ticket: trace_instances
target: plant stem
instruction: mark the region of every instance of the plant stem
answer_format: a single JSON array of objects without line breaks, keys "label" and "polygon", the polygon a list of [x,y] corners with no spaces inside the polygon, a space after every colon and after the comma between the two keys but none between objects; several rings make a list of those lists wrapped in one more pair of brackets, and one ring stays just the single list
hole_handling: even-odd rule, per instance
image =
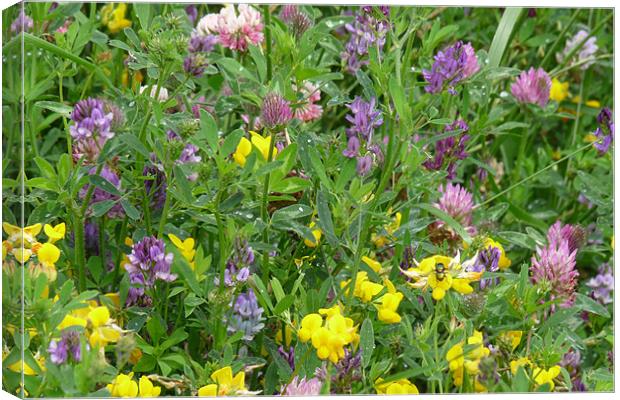
[{"label": "plant stem", "polygon": [[160,220],[158,232],[158,238],[162,238],[163,233],[167,219],[169,209],[170,205],[171,194],[170,194],[168,189],[172,182],[170,170],[166,175],[166,180],[169,184],[166,189],[166,196]]},{"label": "plant stem", "polygon": [[[261,210],[261,218],[267,225],[268,213],[268,201],[270,178],[270,173],[268,172],[265,177],[263,188],[263,198]],[[268,267],[269,261],[269,251],[265,251],[263,255],[263,261],[261,264],[262,275],[264,283],[268,285],[269,273]],[[270,140],[267,163],[271,162],[275,145],[275,129],[270,129]],[[268,229],[265,227],[262,237],[265,244],[269,243]]]},{"label": "plant stem", "polygon": [[272,71],[271,48],[271,19],[269,7],[268,5],[262,5],[263,12],[263,16],[265,23],[264,22],[265,30],[266,53],[267,75],[267,83],[271,81],[272,77]]}]

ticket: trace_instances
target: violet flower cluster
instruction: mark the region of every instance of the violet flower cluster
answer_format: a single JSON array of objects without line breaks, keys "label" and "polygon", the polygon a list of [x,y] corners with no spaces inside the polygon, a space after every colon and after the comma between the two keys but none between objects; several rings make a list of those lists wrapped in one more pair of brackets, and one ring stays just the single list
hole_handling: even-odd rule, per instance
[{"label": "violet flower cluster", "polygon": [[315,376],[320,380],[324,382],[331,376],[331,393],[351,393],[353,383],[360,381],[362,379],[361,350],[354,353],[347,349],[345,349],[345,356],[335,365],[336,371],[329,376],[325,366],[316,369]]},{"label": "violet flower cluster", "polygon": [[105,143],[116,134],[111,130],[122,122],[122,115],[119,109],[109,103],[99,99],[93,98],[87,98],[76,103],[70,116],[73,123],[70,126],[70,134],[73,140],[73,157],[76,162],[84,157],[84,163],[94,163],[97,159]]},{"label": "violet flower cluster", "polygon": [[614,277],[612,267],[608,264],[602,264],[598,270],[598,274],[585,283],[591,290],[590,296],[594,299],[603,304],[609,304],[613,302],[613,299],[611,295],[614,289]]},{"label": "violet flower cluster", "polygon": [[243,332],[243,341],[251,341],[264,327],[263,309],[259,305],[256,297],[252,289],[248,289],[246,293],[240,293],[232,305],[232,311],[227,320],[228,325],[227,329],[230,334],[238,332]]},{"label": "violet flower cluster", "polygon": [[250,45],[258,46],[264,40],[263,29],[263,23],[261,13],[252,6],[245,4],[239,4],[235,10],[235,6],[229,4],[221,8],[219,12],[206,15],[198,22],[196,30],[198,34],[202,36],[215,35],[219,44],[226,48],[243,52],[247,50]]},{"label": "violet flower cluster", "polygon": [[422,164],[429,170],[437,170],[446,169],[448,180],[453,180],[456,175],[456,162],[464,159],[469,155],[465,150],[465,144],[469,139],[469,135],[465,134],[470,128],[465,121],[460,119],[445,127],[444,133],[457,131],[461,132],[457,134],[437,141],[435,145],[435,152],[433,158],[427,160]]},{"label": "violet flower cluster", "polygon": [[423,77],[428,83],[424,90],[429,93],[441,93],[445,87],[451,95],[457,94],[455,88],[458,83],[470,77],[479,71],[480,67],[474,50],[470,43],[465,44],[461,41],[457,41],[456,43],[440,51],[435,55],[433,64],[430,70],[423,70]]},{"label": "violet flower cluster", "polygon": [[536,69],[532,67],[527,71],[523,71],[512,85],[511,88],[511,92],[518,102],[525,103],[537,104],[541,107],[545,107],[549,101],[552,82],[548,74],[541,68]]},{"label": "violet flower cluster", "polygon": [[[243,241],[236,239],[233,251],[233,255],[228,259],[224,273],[224,284],[229,287],[233,287],[240,283],[243,283],[247,281],[250,275],[250,268],[254,262],[255,256],[252,247],[248,245],[247,241]],[[219,278],[216,276],[214,280],[215,285],[220,285]]]},{"label": "violet flower cluster", "polygon": [[[547,237],[548,245],[543,247],[537,247],[536,254],[532,257],[531,262],[532,281],[537,284],[543,283],[549,286],[551,299],[559,301],[559,307],[566,308],[573,305],[575,298],[575,291],[577,283],[577,278],[579,274],[576,268],[576,256],[578,249],[574,240],[576,227],[569,225],[562,226],[561,222],[557,221],[549,230]],[[555,310],[555,304],[550,310]]]},{"label": "violet flower cluster", "polygon": [[578,46],[583,42],[584,42],[580,49],[571,56],[570,65],[583,63],[580,67],[583,71],[594,64],[594,57],[598,49],[596,36],[592,36],[588,38],[589,33],[584,30],[579,30],[573,37],[567,40],[565,47],[562,52],[555,54],[559,63],[563,62],[574,50]]},{"label": "violet flower cluster", "polygon": [[351,112],[346,116],[346,120],[351,123],[350,127],[346,129],[346,134],[348,139],[347,148],[343,151],[343,155],[348,158],[357,158],[357,171],[358,175],[363,176],[370,172],[375,156],[378,162],[382,162],[383,156],[380,146],[373,143],[374,130],[383,124],[382,112],[376,109],[376,100],[373,96],[369,102],[365,102],[361,97],[357,96],[351,104],[347,105]]},{"label": "violet flower cluster", "polygon": [[373,15],[372,6],[364,6],[356,14],[354,22],[345,25],[345,29],[351,35],[345,46],[345,50],[340,54],[346,64],[346,70],[353,74],[358,70],[365,65],[369,64],[368,56],[369,48],[376,47],[381,55],[386,39],[386,37],[389,26],[387,19],[389,15],[389,6],[379,6],[384,18],[378,19]]},{"label": "violet flower cluster", "polygon": [[76,362],[80,362],[82,357],[81,350],[80,333],[74,330],[63,330],[60,340],[55,339],[50,341],[48,352],[50,356],[50,361],[57,365],[63,364],[70,360]]},{"label": "violet flower cluster", "polygon": [[598,126],[599,125],[594,134],[598,140],[594,145],[594,146],[598,151],[600,155],[607,153],[611,144],[613,140],[614,134],[614,125],[612,112],[609,108],[605,107],[600,112],[597,117]]},{"label": "violet flower cluster", "polygon": [[184,71],[188,74],[198,78],[202,76],[208,64],[207,55],[209,53],[214,49],[217,39],[215,35],[198,35],[194,33],[189,39],[188,48],[189,55],[184,60],[183,65]]},{"label": "violet flower cluster", "polygon": [[15,20],[12,22],[10,27],[11,33],[16,34],[22,32],[27,32],[33,29],[34,25],[33,19],[25,13],[24,9],[20,9],[19,13]]},{"label": "violet flower cluster", "polygon": [[154,286],[156,281],[172,282],[176,279],[176,275],[169,273],[173,259],[173,253],[165,253],[165,246],[163,241],[152,236],[147,236],[132,246],[132,251],[128,256],[128,262],[123,266],[129,275],[131,286],[129,290],[126,302],[128,306],[135,305],[148,305],[152,301],[145,291],[146,288],[150,288]]}]

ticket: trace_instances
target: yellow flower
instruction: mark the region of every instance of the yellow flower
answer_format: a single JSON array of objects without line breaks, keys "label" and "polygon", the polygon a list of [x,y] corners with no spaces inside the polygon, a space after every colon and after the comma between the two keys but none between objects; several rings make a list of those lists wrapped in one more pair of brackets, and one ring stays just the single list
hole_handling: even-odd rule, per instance
[{"label": "yellow flower", "polygon": [[569,83],[567,82],[561,83],[557,78],[553,78],[551,88],[550,95],[550,99],[559,102],[563,101],[568,95],[568,91]]},{"label": "yellow flower", "polygon": [[[292,342],[292,335],[293,331],[289,325],[285,325],[284,329],[285,333],[285,343],[284,343],[287,347],[290,346],[291,340]],[[282,342],[282,338],[283,334],[281,329],[278,329],[277,334],[276,332],[275,340],[277,344],[283,344]]]},{"label": "yellow flower", "polygon": [[32,254],[32,252],[30,249],[22,248],[16,248],[12,250],[11,254],[15,257],[17,261],[23,264],[28,261]]},{"label": "yellow flower", "polygon": [[31,256],[36,250],[39,245],[35,237],[40,233],[42,226],[40,223],[22,228],[13,225],[6,222],[3,223],[3,228],[7,235],[7,239],[3,245],[3,252],[6,250],[10,252],[16,259],[16,260],[22,264],[28,261]]},{"label": "yellow flower", "polygon": [[168,236],[172,243],[180,250],[183,257],[187,260],[190,265],[192,269],[195,269],[195,264],[193,260],[196,252],[194,248],[195,244],[195,240],[193,238],[189,237],[183,241],[174,234],[169,234]]},{"label": "yellow flower", "polygon": [[436,255],[422,260],[416,268],[411,268],[402,272],[407,276],[415,280],[415,283],[409,283],[412,287],[425,289],[430,287],[432,291],[432,297],[436,300],[442,300],[450,288],[462,294],[468,294],[474,291],[469,282],[480,280],[482,272],[467,272],[463,270],[458,259],[454,259],[446,256]]},{"label": "yellow flower", "polygon": [[88,313],[87,318],[92,328],[92,331],[89,337],[89,342],[92,347],[103,347],[112,342],[116,342],[121,338],[120,330],[115,326],[110,323],[110,313],[106,306],[98,306],[100,307],[95,307]]},{"label": "yellow flower", "polygon": [[45,223],[44,230],[45,233],[48,237],[48,242],[53,243],[59,240],[64,238],[66,231],[66,226],[64,222],[53,226]]},{"label": "yellow flower", "polygon": [[534,378],[535,382],[539,385],[549,384],[550,390],[554,389],[555,385],[553,380],[559,375],[561,371],[560,367],[556,365],[548,369],[543,369],[538,367],[534,368],[532,373]]},{"label": "yellow flower", "polygon": [[[383,290],[383,286],[379,284],[369,281],[368,278],[367,272],[363,271],[358,272],[356,280],[353,294],[364,302],[370,302],[375,295],[379,294]],[[351,279],[340,283],[341,288],[344,288],[351,283]],[[345,292],[348,294],[350,289],[348,287]]]},{"label": "yellow flower", "polygon": [[242,137],[233,155],[233,159],[242,167],[244,167],[246,162],[247,156],[251,153],[252,145],[250,141],[246,137]]},{"label": "yellow flower", "polygon": [[379,320],[385,323],[389,324],[398,323],[401,321],[401,317],[397,312],[399,305],[403,298],[403,294],[399,292],[395,293],[387,293],[383,295],[380,299],[380,305],[377,306],[378,312],[378,316]]},{"label": "yellow flower", "polygon": [[[471,376],[475,376],[479,374],[479,366],[481,359],[489,356],[490,350],[484,346],[482,333],[474,330],[474,334],[467,339],[468,350],[464,352],[464,346],[463,342],[458,343],[450,348],[446,355],[446,360],[448,361],[450,370],[453,374],[453,381],[456,386],[461,386],[463,383],[464,370]],[[478,388],[480,391],[487,390],[481,384]],[[471,345],[476,345],[471,350]]]},{"label": "yellow flower", "polygon": [[111,383],[107,385],[107,388],[113,397],[137,397],[138,393],[138,386],[136,382],[132,379],[133,375],[133,371],[127,375],[122,373],[117,376]]},{"label": "yellow flower", "polygon": [[510,364],[511,373],[516,376],[519,367],[531,366],[532,364],[528,357],[522,357],[518,359],[511,361]]},{"label": "yellow flower", "polygon": [[[250,131],[251,137],[251,141],[252,145],[256,147],[262,155],[264,160],[267,161],[268,159],[269,151],[271,143],[271,136],[264,137],[253,131]],[[274,147],[272,153],[272,160],[277,154],[277,148]]]},{"label": "yellow flower", "polygon": [[[389,243],[393,239],[393,235],[396,230],[400,227],[402,215],[399,211],[394,215],[394,219],[391,223],[384,227],[387,235],[378,235],[373,232],[371,239],[376,247],[382,247]],[[389,216],[392,212],[390,208],[387,213]]]},{"label": "yellow flower", "polygon": [[161,392],[161,387],[158,386],[154,386],[147,376],[142,376],[139,381],[139,397],[150,397],[150,398],[159,396]]},{"label": "yellow flower", "polygon": [[308,239],[304,239],[304,241],[305,245],[312,248],[316,247],[319,243],[322,236],[322,231],[320,228],[314,229],[312,229],[315,225],[315,224],[314,220],[309,224],[309,228],[313,230],[312,231],[312,234],[314,238],[314,242]]},{"label": "yellow flower", "polygon": [[23,236],[24,241],[29,243],[36,242],[35,238],[40,232],[43,226],[39,223],[29,226],[28,226],[22,230],[21,228],[10,224],[6,222],[3,222],[3,228],[9,237],[9,242],[13,242],[19,240],[20,244]]},{"label": "yellow flower", "polygon": [[114,2],[103,7],[101,10],[102,23],[106,26],[111,33],[117,33],[123,29],[131,26],[132,22],[125,17],[127,9],[127,4],[121,3],[114,9]]},{"label": "yellow flower", "polygon": [[37,253],[38,260],[46,267],[54,266],[60,257],[60,251],[54,244],[50,243],[44,243],[39,249]]},{"label": "yellow flower", "polygon": [[377,392],[377,394],[398,395],[403,394],[420,394],[415,384],[411,383],[408,379],[401,379],[394,381],[383,383],[384,382],[383,378],[380,378],[375,381],[375,389]]},{"label": "yellow flower", "polygon": [[245,383],[245,373],[242,371],[233,376],[231,367],[224,367],[212,373],[211,378],[217,383],[207,385],[198,389],[198,396],[211,396],[209,397],[218,396],[230,396],[238,393],[242,394],[246,392]]},{"label": "yellow flower", "polygon": [[301,327],[298,332],[298,336],[300,341],[304,343],[311,339],[313,332],[317,330],[322,326],[323,322],[321,315],[315,313],[306,315],[303,319],[302,318]]},{"label": "yellow flower", "polygon": [[371,268],[374,272],[379,273],[381,269],[381,264],[377,261],[369,257],[365,256],[363,256],[362,259],[363,262]]},{"label": "yellow flower", "polygon": [[507,331],[500,334],[501,339],[505,341],[506,342],[510,343],[512,350],[515,350],[516,348],[520,343],[522,338],[523,332],[523,331],[514,330],[512,331]]}]

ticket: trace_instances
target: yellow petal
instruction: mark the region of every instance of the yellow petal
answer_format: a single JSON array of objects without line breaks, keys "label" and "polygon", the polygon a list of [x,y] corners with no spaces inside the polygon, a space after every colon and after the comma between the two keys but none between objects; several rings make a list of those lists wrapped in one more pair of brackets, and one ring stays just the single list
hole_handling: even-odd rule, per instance
[{"label": "yellow petal", "polygon": [[217,385],[215,384],[210,384],[199,388],[198,392],[198,396],[203,397],[213,397],[217,396]]}]

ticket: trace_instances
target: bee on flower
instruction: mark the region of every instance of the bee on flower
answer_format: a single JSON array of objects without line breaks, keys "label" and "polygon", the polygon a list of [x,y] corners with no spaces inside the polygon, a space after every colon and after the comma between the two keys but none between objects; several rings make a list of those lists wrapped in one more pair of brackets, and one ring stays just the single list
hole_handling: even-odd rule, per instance
[{"label": "bee on flower", "polygon": [[404,270],[400,269],[406,276],[414,280],[410,285],[415,288],[424,289],[431,288],[433,299],[440,300],[444,298],[447,292],[451,289],[463,294],[473,293],[473,289],[470,285],[471,282],[478,281],[483,274],[480,272],[466,271],[462,266],[460,262],[460,253],[455,258],[439,255],[432,256],[424,259],[420,262],[414,261],[417,267]]}]

